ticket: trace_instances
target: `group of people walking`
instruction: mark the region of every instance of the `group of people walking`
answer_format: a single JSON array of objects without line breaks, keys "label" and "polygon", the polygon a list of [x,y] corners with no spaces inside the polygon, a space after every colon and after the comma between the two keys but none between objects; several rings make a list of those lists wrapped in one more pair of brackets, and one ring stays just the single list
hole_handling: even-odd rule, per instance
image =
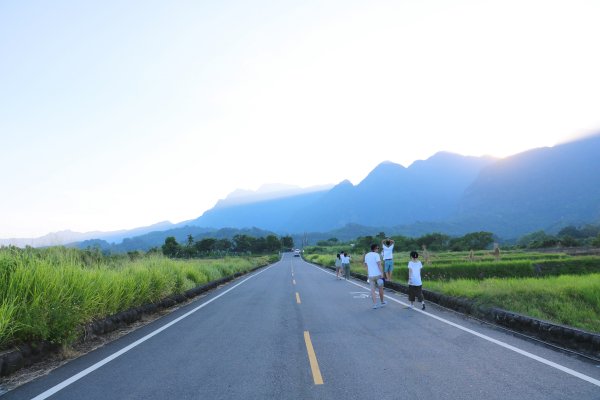
[{"label": "group of people walking", "polygon": [[[373,304],[371,308],[376,309],[385,306],[387,303],[384,297],[384,288],[385,280],[391,280],[394,266],[393,257],[394,240],[387,238],[381,241],[381,247],[377,244],[371,244],[371,251],[364,256],[364,264],[367,270],[368,280],[370,287]],[[410,303],[410,308],[414,307],[415,298],[421,303],[421,310],[426,308],[422,291],[422,284],[421,275],[422,263],[418,260],[419,254],[415,251],[411,251],[410,255],[411,259],[408,263],[408,295]],[[336,276],[340,279],[339,275],[342,268],[343,268],[346,279],[349,279],[350,271],[350,257],[344,252],[342,256],[338,254],[336,260]],[[377,299],[376,292],[376,288],[378,289],[379,299]],[[338,258],[340,266],[338,269]]]}]

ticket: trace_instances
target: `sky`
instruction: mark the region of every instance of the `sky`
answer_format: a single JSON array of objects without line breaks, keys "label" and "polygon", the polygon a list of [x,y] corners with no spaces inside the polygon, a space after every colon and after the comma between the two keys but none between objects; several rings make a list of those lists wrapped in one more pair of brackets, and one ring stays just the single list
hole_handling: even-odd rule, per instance
[{"label": "sky", "polygon": [[67,229],[80,232],[131,229],[167,220],[177,222],[196,218],[236,189],[255,190],[264,184],[277,183],[306,187],[338,183],[348,178],[355,185],[383,160],[406,165],[444,150],[464,155],[504,157],[537,147],[550,146],[600,130],[600,24],[600,2],[593,0],[546,1],[516,0],[274,1],[101,1],[0,1],[0,238],[33,237]]}]

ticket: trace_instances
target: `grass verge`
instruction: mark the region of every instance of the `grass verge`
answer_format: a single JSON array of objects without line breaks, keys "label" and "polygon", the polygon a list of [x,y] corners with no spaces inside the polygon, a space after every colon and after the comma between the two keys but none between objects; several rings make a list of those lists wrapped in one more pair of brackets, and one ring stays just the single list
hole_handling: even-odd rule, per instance
[{"label": "grass verge", "polygon": [[238,272],[246,272],[255,267],[275,261],[274,257],[235,257],[220,259],[173,260],[159,255],[152,255],[132,261],[126,258],[115,259],[98,257],[90,259],[86,253],[74,249],[56,248],[42,250],[28,249],[2,248],[0,252],[0,349],[15,343],[43,340],[63,344],[69,344],[80,336],[82,327],[89,322],[144,304],[155,302],[173,294],[179,294],[189,289]]},{"label": "grass verge", "polygon": [[481,305],[488,307],[497,307],[533,317],[586,330],[595,333],[600,333],[600,274],[590,274],[583,276],[565,275],[553,277],[535,278],[521,278],[473,280],[431,281],[424,282],[424,288],[451,296],[470,299]]}]

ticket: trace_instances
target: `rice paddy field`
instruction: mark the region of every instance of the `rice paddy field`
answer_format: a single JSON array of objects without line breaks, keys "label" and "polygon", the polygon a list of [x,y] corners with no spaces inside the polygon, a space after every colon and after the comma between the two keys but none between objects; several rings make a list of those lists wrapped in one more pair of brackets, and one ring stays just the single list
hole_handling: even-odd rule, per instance
[{"label": "rice paddy field", "polygon": [[137,306],[158,301],[173,294],[180,294],[187,290],[238,272],[246,272],[254,268],[277,260],[278,256],[233,257],[211,259],[173,260],[158,254],[143,256],[133,260],[126,256],[118,257],[105,257],[97,253],[60,247],[44,249],[22,248],[0,248],[0,349],[15,343],[42,340],[63,344],[70,344],[79,337],[85,324]]},{"label": "rice paddy field", "polygon": [[[539,253],[514,250],[504,251],[497,257],[489,251],[470,252],[459,252],[421,253],[423,288],[452,296],[470,299],[483,306],[496,307],[541,319],[586,330],[591,332],[600,333],[600,256],[571,256],[560,253]],[[337,248],[330,248],[330,253],[320,248],[318,252],[308,247],[305,251],[305,259],[320,265],[333,266]],[[407,264],[409,260],[408,252],[395,252],[394,258],[393,280],[406,284],[408,277]],[[365,268],[362,262],[363,254],[355,253],[351,255],[351,270],[365,275]]]}]

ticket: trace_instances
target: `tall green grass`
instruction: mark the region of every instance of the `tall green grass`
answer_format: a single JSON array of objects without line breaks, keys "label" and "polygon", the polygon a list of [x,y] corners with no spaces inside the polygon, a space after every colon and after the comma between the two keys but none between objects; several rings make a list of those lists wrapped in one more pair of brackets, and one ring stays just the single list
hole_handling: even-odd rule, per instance
[{"label": "tall green grass", "polygon": [[276,260],[267,256],[248,258],[227,258],[215,260],[175,260],[156,255],[130,261],[126,258],[104,258],[100,256],[72,249],[54,248],[43,250],[30,249],[26,251],[12,248],[1,248],[0,253],[0,347],[18,341],[44,340],[65,344],[71,342],[79,336],[81,327],[87,323],[133,307],[160,300],[172,294],[178,294],[192,288],[237,272],[245,272],[257,266]]},{"label": "tall green grass", "polygon": [[500,279],[496,278],[483,280],[454,280],[446,282],[436,281],[424,282],[424,286],[429,290],[453,296],[471,299],[484,306],[493,307],[498,307],[534,317],[595,332],[600,332],[600,274],[590,274],[583,276],[565,275],[554,277],[519,279]]}]

